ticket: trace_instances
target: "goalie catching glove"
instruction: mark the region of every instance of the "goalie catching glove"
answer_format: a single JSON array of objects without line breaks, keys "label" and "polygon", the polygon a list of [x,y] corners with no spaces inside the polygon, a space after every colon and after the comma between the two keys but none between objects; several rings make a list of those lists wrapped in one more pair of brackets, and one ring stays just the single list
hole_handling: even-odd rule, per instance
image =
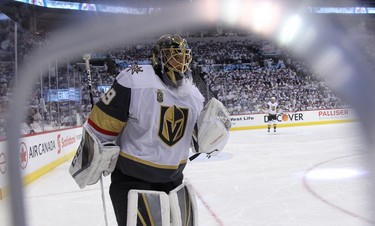
[{"label": "goalie catching glove", "polygon": [[221,152],[227,142],[229,138],[229,129],[231,128],[231,124],[230,117],[229,113],[225,107],[221,102],[214,98],[212,98],[205,106],[200,114],[194,131],[193,138],[193,151],[197,153],[205,153],[209,155],[216,155]]},{"label": "goalie catching glove", "polygon": [[73,159],[70,167],[69,172],[72,176],[81,189],[87,185],[91,185],[97,183],[100,178],[102,174],[106,176],[113,172],[114,168],[115,168],[120,150],[120,148],[113,143],[109,142],[101,143],[97,137],[84,124],[83,128],[82,139],[79,147]]}]

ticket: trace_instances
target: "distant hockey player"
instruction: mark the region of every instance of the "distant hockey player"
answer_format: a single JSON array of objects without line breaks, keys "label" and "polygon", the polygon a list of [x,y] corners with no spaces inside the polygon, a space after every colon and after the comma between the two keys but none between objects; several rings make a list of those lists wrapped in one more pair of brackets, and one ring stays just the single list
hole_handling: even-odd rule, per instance
[{"label": "distant hockey player", "polygon": [[280,112],[279,113],[280,109],[275,97],[271,97],[270,101],[266,104],[265,109],[266,111],[267,109],[268,117],[268,132],[270,132],[271,125],[273,124],[274,132],[276,132],[277,122],[277,116]]},{"label": "distant hockey player", "polygon": [[[110,195],[117,221],[119,226],[151,225],[186,225],[180,222],[190,222],[195,226],[197,221],[197,215],[195,200],[192,190],[183,180],[183,171],[187,163],[190,147],[197,153],[216,154],[222,150],[229,137],[230,120],[229,114],[221,102],[213,99],[203,106],[204,98],[188,76],[192,54],[186,40],[177,35],[164,35],[158,41],[153,51],[152,65],[132,65],[122,71],[117,77],[111,88],[93,108],[86,123],[83,127],[84,131],[83,141],[71,165],[70,172],[81,188],[87,185],[96,183],[102,174],[107,175],[111,173]],[[94,156],[92,161],[89,156]]]}]

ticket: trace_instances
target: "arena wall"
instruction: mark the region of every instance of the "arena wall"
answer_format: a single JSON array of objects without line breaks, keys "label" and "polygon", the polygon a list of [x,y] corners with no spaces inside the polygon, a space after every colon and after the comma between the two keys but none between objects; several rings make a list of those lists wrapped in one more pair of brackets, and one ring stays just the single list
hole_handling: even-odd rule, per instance
[{"label": "arena wall", "polygon": [[[354,109],[330,109],[328,110],[302,111],[294,112],[285,112],[277,116],[278,122],[278,127],[300,126],[313,125],[326,124],[335,123],[350,122],[358,120],[357,119]],[[250,114],[248,115],[241,115],[231,116],[232,127],[231,130],[239,130],[258,129],[267,127],[267,114]]]},{"label": "arena wall", "polygon": [[[24,185],[26,185],[34,181],[44,175],[64,162],[70,159],[74,156],[82,137],[82,127],[76,127],[76,128],[60,130],[51,132],[40,133],[35,135],[30,135],[22,137],[19,142],[19,147],[17,151],[19,158],[19,163]],[[7,141],[0,141],[0,200],[4,198],[7,194],[7,176],[8,170],[7,161],[8,157],[6,152],[7,146]]]},{"label": "arena wall", "polygon": [[[31,183],[66,161],[72,158],[76,151],[81,140],[82,134],[82,127],[42,133],[34,135],[25,136],[20,139],[18,151],[19,159],[19,163],[23,179],[24,185]],[[286,112],[278,117],[278,127],[317,125],[322,124],[350,122],[357,120],[354,109],[332,109],[328,110],[305,111],[295,112]],[[242,130],[267,128],[267,114],[250,114],[248,115],[239,115],[231,116],[232,127],[231,130]],[[8,171],[7,162],[6,141],[0,141],[0,200],[6,196],[7,192],[7,175]]]}]

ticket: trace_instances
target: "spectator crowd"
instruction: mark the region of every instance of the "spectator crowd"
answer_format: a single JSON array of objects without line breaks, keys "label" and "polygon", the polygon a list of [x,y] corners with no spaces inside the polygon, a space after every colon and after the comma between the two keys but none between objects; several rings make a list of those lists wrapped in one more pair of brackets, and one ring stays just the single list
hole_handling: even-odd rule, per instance
[{"label": "spectator crowd", "polygon": [[[262,113],[262,106],[274,95],[285,111],[296,111],[341,108],[350,108],[325,83],[318,80],[313,76],[314,72],[303,61],[298,59],[287,51],[278,48],[268,41],[243,35],[237,36],[231,33],[231,37],[189,37],[188,42],[193,51],[192,73],[198,86],[206,89],[201,91],[206,97],[213,96],[223,102],[231,114],[247,114]],[[25,134],[51,129],[56,129],[66,126],[74,126],[84,121],[90,111],[90,102],[87,77],[84,72],[84,64],[71,61],[63,64],[53,64],[49,65],[35,86],[34,92],[30,97],[26,112],[28,112],[22,127]],[[129,64],[149,64],[153,42],[147,42],[129,46],[125,46],[99,51],[98,55],[106,56],[102,59],[103,65],[93,65],[92,70],[94,102],[100,99],[108,86],[112,84],[117,73]],[[14,51],[14,44],[13,35],[2,35],[0,41],[0,136],[5,136],[5,126],[6,110],[12,95],[10,89],[13,85],[15,68],[14,58],[10,57]],[[36,47],[37,43],[27,31],[19,35],[19,55],[20,62],[27,57],[28,51]],[[52,90],[58,91],[65,89],[73,89],[75,94],[69,94],[68,99],[53,99],[49,96]],[[3,34],[12,29],[12,23],[8,21],[0,21],[0,32]],[[107,63],[108,58],[112,64]]]}]

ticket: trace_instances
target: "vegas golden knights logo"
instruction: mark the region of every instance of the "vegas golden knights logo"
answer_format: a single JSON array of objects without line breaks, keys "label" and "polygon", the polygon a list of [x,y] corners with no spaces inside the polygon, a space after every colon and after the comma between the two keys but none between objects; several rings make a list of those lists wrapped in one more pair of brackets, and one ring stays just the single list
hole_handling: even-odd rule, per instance
[{"label": "vegas golden knights logo", "polygon": [[186,108],[179,108],[174,105],[169,107],[167,106],[161,106],[160,122],[158,135],[163,141],[165,143],[170,146],[172,146],[178,142],[183,136],[186,128],[186,125],[188,117],[188,109]]}]

